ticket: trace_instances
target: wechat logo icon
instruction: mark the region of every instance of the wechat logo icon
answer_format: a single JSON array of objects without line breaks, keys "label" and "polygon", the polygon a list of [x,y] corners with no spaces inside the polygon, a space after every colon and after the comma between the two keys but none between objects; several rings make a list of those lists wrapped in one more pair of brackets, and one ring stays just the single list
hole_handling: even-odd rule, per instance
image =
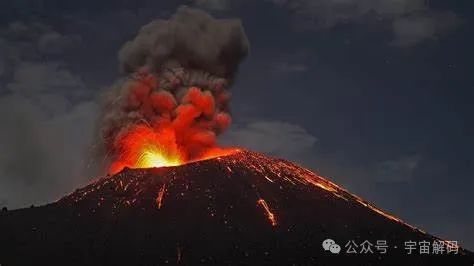
[{"label": "wechat logo icon", "polygon": [[337,244],[336,244],[334,240],[330,239],[325,239],[322,244],[323,248],[325,251],[329,251],[333,254],[339,254],[341,250],[341,247]]}]

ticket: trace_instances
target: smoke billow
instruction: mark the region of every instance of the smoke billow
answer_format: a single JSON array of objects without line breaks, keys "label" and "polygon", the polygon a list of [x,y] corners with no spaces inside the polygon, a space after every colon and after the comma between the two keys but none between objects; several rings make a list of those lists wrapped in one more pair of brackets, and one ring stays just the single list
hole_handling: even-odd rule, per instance
[{"label": "smoke billow", "polygon": [[229,107],[230,94],[227,90],[231,83],[240,62],[248,54],[249,44],[240,21],[231,19],[215,19],[205,12],[181,6],[169,20],[156,20],[142,27],[136,37],[124,45],[119,53],[120,66],[126,77],[113,86],[107,95],[101,125],[102,141],[108,155],[114,160],[122,160],[122,164],[127,165],[122,158],[112,158],[130,155],[124,142],[129,142],[128,136],[136,136],[136,129],[143,130],[145,126],[148,131],[156,132],[161,145],[168,147],[170,142],[188,160],[192,160],[216,145],[216,136],[225,131],[231,122]]}]

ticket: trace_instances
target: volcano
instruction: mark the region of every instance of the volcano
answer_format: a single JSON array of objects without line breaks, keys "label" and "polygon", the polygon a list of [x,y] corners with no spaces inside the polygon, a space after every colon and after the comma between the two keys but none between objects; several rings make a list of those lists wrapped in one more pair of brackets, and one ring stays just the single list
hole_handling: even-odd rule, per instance
[{"label": "volcano", "polygon": [[[472,253],[460,248],[456,254],[421,255],[417,247],[409,255],[405,242],[446,243],[411,226],[312,172],[285,160],[271,158],[261,154],[242,150],[232,154],[178,166],[144,169],[125,169],[114,175],[101,178],[53,203],[43,206],[2,212],[0,218],[0,265],[7,265],[372,265],[472,265],[474,258]],[[332,239],[340,248],[339,254],[322,248],[325,239]],[[364,241],[372,252],[361,252]],[[355,245],[355,254],[349,252],[351,243]]]}]

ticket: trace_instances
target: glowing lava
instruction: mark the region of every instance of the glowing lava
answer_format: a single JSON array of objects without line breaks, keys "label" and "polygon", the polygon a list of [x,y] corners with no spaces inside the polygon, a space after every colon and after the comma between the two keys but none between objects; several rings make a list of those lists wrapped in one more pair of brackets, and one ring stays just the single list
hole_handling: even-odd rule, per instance
[{"label": "glowing lava", "polygon": [[136,164],[137,168],[148,168],[168,166],[176,166],[182,164],[181,158],[177,155],[171,156],[166,156],[166,151],[155,146],[151,145],[152,146],[144,148],[139,157]]},{"label": "glowing lava", "polygon": [[197,154],[192,154],[188,151],[181,148],[176,137],[176,133],[173,127],[165,127],[161,124],[159,128],[154,128],[147,125],[137,125],[127,131],[126,133],[119,137],[115,146],[119,148],[114,153],[118,154],[109,169],[109,174],[116,174],[126,167],[134,169],[137,168],[151,168],[175,166],[182,165],[191,162],[209,159],[229,155],[238,151],[238,149],[214,147],[210,147]]},{"label": "glowing lava", "polygon": [[[97,208],[103,208],[112,204],[114,210],[118,206],[129,207],[152,199],[153,208],[161,209],[165,207],[165,199],[171,195],[170,205],[176,200],[176,182],[181,182],[186,191],[193,191],[192,187],[197,177],[203,177],[202,180],[233,180],[249,184],[255,194],[256,202],[255,207],[262,213],[262,217],[274,228],[285,224],[289,218],[282,213],[282,205],[275,201],[266,201],[267,197],[274,198],[280,191],[290,188],[296,188],[305,193],[322,193],[333,201],[350,207],[359,206],[391,221],[404,226],[415,232],[426,234],[425,232],[406,223],[400,219],[380,209],[332,182],[304,168],[285,160],[271,158],[261,154],[239,149],[223,149],[215,147],[210,149],[195,162],[189,161],[181,161],[177,163],[188,164],[166,169],[157,175],[152,171],[142,170],[124,171],[111,178],[104,178],[66,197],[75,203],[89,198],[98,199]],[[207,199],[214,200],[213,194],[221,190],[213,187],[205,190]],[[139,168],[140,155],[123,158],[132,158],[137,161],[130,160]],[[133,147],[141,139],[125,143]],[[102,195],[103,191],[115,191],[118,195],[112,194]],[[210,215],[214,217],[219,214],[213,210]],[[141,140],[150,140],[145,133]],[[157,150],[166,154],[171,154],[166,150]],[[273,193],[269,188],[275,189]],[[221,217],[227,219],[225,215]]]},{"label": "glowing lava", "polygon": [[166,184],[164,184],[160,190],[159,189],[158,195],[156,199],[156,201],[158,209],[161,209],[162,205],[163,197],[165,192],[166,186]]},{"label": "glowing lava", "polygon": [[276,218],[273,212],[272,213],[268,205],[264,199],[260,199],[256,202],[259,204],[263,207],[270,222],[272,226],[276,226],[277,225]]}]

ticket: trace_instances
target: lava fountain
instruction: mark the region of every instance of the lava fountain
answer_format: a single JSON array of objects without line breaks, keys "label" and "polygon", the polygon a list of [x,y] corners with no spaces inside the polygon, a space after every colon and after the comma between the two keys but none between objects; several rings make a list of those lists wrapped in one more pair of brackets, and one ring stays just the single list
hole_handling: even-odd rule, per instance
[{"label": "lava fountain", "polygon": [[147,125],[137,125],[132,129],[118,139],[118,149],[116,159],[111,165],[109,171],[110,174],[116,174],[126,167],[129,168],[154,168],[161,167],[176,166],[200,160],[205,160],[217,157],[229,155],[239,151],[239,149],[233,148],[228,148],[214,147],[208,148],[200,153],[198,157],[192,157],[192,161],[187,151],[177,146],[175,132],[170,128],[162,128],[157,130]]}]

